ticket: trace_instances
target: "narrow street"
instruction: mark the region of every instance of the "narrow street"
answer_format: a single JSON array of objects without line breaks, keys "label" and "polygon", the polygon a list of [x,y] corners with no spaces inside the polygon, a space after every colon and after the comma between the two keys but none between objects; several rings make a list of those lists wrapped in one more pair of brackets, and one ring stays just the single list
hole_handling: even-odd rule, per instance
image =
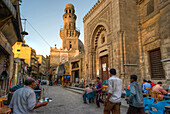
[{"label": "narrow street", "polygon": [[[84,104],[83,102],[82,95],[80,94],[75,93],[71,91],[65,90],[64,88],[57,86],[43,86],[44,90],[44,95],[41,97],[49,97],[53,99],[54,100],[45,107],[42,107],[35,110],[34,111],[32,114],[103,114],[103,108],[104,110],[103,104],[101,104],[101,108],[96,108],[96,105],[94,103],[90,104]],[[126,114],[127,109],[125,108],[121,108],[121,114]]]}]

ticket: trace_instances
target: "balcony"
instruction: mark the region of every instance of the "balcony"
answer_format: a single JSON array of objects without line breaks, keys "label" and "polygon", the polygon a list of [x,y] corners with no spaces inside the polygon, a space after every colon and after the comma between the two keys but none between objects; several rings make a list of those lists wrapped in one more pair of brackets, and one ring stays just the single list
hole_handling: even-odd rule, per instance
[{"label": "balcony", "polygon": [[31,66],[33,66],[37,68],[38,67],[37,63],[33,62],[32,61]]},{"label": "balcony", "polygon": [[11,46],[2,32],[0,30],[0,45],[8,54],[12,53],[12,47]]},{"label": "balcony", "polygon": [[12,14],[15,19],[16,17],[16,10],[10,0],[2,0],[2,1],[6,6],[8,9]]},{"label": "balcony", "polygon": [[38,58],[34,55],[32,55],[31,58],[32,59],[36,60],[37,62]]},{"label": "balcony", "polygon": [[30,73],[34,74],[37,74],[37,71],[33,71]]},{"label": "balcony", "polygon": [[[64,27],[62,27],[61,26],[60,31],[64,30]],[[81,31],[77,28],[74,29],[79,32]],[[71,30],[75,30],[73,29],[72,29]],[[71,29],[67,29],[69,30]]]}]

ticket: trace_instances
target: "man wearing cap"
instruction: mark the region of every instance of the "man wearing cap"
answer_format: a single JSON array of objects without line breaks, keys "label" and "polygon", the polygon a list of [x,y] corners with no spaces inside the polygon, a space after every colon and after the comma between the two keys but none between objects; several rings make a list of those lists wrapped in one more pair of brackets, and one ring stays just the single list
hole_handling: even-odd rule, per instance
[{"label": "man wearing cap", "polygon": [[26,86],[15,91],[13,95],[12,99],[9,106],[11,109],[13,114],[27,114],[33,110],[34,109],[38,108],[42,106],[46,106],[47,104],[47,102],[39,103],[41,104],[36,104],[36,97],[35,93],[33,89],[35,86],[35,80],[34,80],[31,78],[30,78],[26,80],[25,83]]},{"label": "man wearing cap", "polygon": [[110,114],[111,110],[112,112],[112,114],[120,114],[121,97],[122,91],[122,80],[117,77],[116,76],[116,70],[114,69],[110,69],[110,74],[111,76],[108,81],[108,89],[109,87],[108,94],[109,92],[107,99],[105,101],[104,114]]}]

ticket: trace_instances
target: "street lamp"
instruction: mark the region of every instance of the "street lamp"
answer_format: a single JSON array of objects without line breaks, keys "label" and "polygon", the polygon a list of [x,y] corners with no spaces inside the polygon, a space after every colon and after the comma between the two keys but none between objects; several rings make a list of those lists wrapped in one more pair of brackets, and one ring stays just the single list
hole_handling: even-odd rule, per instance
[{"label": "street lamp", "polygon": [[24,20],[24,31],[23,31],[20,33],[24,36],[23,37],[26,35],[28,35],[28,32],[25,31],[26,27],[26,23],[27,19],[22,19],[20,20]]}]

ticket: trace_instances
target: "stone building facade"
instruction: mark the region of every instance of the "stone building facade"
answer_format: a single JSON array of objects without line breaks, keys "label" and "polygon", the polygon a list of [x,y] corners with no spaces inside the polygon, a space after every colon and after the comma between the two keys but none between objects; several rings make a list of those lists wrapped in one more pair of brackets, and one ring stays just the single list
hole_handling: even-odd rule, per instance
[{"label": "stone building facade", "polygon": [[12,49],[13,47],[14,58],[19,58],[24,59],[25,63],[27,63],[30,70],[28,71],[28,75],[32,77],[37,79],[38,77],[38,67],[39,63],[38,62],[38,58],[36,56],[36,52],[33,48],[29,47],[26,43],[25,45],[25,41],[23,42],[17,42],[13,45]]},{"label": "stone building facade", "polygon": [[62,40],[62,48],[60,49],[55,48],[57,47],[51,47],[50,52],[50,65],[51,67],[55,67],[60,64],[65,62],[79,54],[79,53],[84,47],[82,46],[82,42],[78,39],[80,34],[79,30],[76,29],[76,22],[77,16],[75,14],[74,6],[70,3],[65,6],[65,8],[63,18],[64,22],[64,26],[60,31],[60,36]]},{"label": "stone building facade", "polygon": [[[82,67],[82,58],[84,58],[84,54],[83,56],[79,56],[84,52],[84,47],[83,43],[79,39],[80,32],[76,27],[76,21],[77,17],[75,14],[75,10],[73,5],[69,3],[70,4],[66,4],[63,17],[64,22],[64,26],[60,31],[60,36],[62,40],[62,48],[58,49],[55,47],[51,47],[50,50],[50,69],[54,72],[52,73],[53,77],[58,77],[61,83],[61,80],[64,73],[71,76],[70,79],[71,82],[75,83],[80,81],[80,77],[81,78],[83,73],[82,72],[81,65]],[[76,63],[76,68],[73,68],[73,67]]]},{"label": "stone building facade", "polygon": [[[109,70],[110,68],[114,68],[117,70],[117,74],[123,81],[125,87],[130,83],[129,80],[130,75],[135,74],[139,77],[138,81],[142,82],[142,79],[150,79],[154,81],[164,80],[168,81],[169,73],[169,52],[168,50],[170,46],[169,29],[169,19],[168,15],[169,11],[169,0],[107,0],[99,0],[86,15],[83,19],[84,25],[84,31],[85,53],[85,63],[89,67],[85,69],[85,75],[89,77],[85,80],[93,82],[96,80],[96,77],[101,77],[102,82],[110,77]],[[157,53],[156,63],[154,58],[151,59],[153,64],[151,66],[149,59],[149,53],[153,55]],[[153,75],[159,75],[157,79],[152,77],[151,74],[150,69],[157,73]],[[158,51],[151,53],[151,51],[156,49]],[[155,68],[153,67],[159,65],[160,68]],[[150,7],[154,5],[154,9]],[[158,69],[158,72],[153,70]],[[165,74],[163,77],[163,70]],[[161,70],[161,63],[162,65],[162,70]],[[156,74],[160,71],[161,73]]]},{"label": "stone building facade", "polygon": [[168,0],[145,0],[143,1],[142,1],[137,4],[138,10],[138,35],[140,60],[140,64],[141,76],[146,79],[152,80],[156,82],[161,80],[165,84],[169,85],[170,81],[170,22],[170,18],[169,13],[170,15],[170,1]]},{"label": "stone building facade", "polygon": [[19,1],[15,0],[1,0],[0,3],[0,97],[6,95],[8,91],[9,87],[9,80],[11,80],[13,76],[14,66],[14,55],[12,51],[12,46],[18,41],[22,41],[23,39],[22,34],[21,36],[22,28],[20,17],[20,14]]},{"label": "stone building facade", "polygon": [[109,69],[114,67],[117,71],[117,75],[122,79],[125,84],[129,82],[125,79],[129,79],[129,75],[134,74],[140,75],[139,70],[139,62],[140,64],[138,50],[139,50],[138,46],[137,27],[137,8],[136,3],[134,0],[129,2],[124,0],[99,0],[87,14],[84,18],[83,20],[84,24],[84,31],[85,53],[85,60],[88,67],[88,69],[86,69],[86,74],[84,74],[89,76],[89,80],[93,82],[96,80],[96,77],[101,77],[102,82],[104,82],[104,80],[109,78],[110,74],[109,73]]},{"label": "stone building facade", "polygon": [[36,56],[38,59],[39,64],[40,64],[39,68],[39,72],[38,72],[40,76],[41,78],[41,76],[45,76],[46,74],[46,58],[42,55],[36,55]]},{"label": "stone building facade", "polygon": [[85,65],[85,53],[83,52],[81,53],[77,56],[69,60],[70,68],[71,79],[69,80],[73,83],[79,83],[80,84],[81,82],[81,85],[86,77],[85,76],[85,70],[84,70],[86,66]]}]

